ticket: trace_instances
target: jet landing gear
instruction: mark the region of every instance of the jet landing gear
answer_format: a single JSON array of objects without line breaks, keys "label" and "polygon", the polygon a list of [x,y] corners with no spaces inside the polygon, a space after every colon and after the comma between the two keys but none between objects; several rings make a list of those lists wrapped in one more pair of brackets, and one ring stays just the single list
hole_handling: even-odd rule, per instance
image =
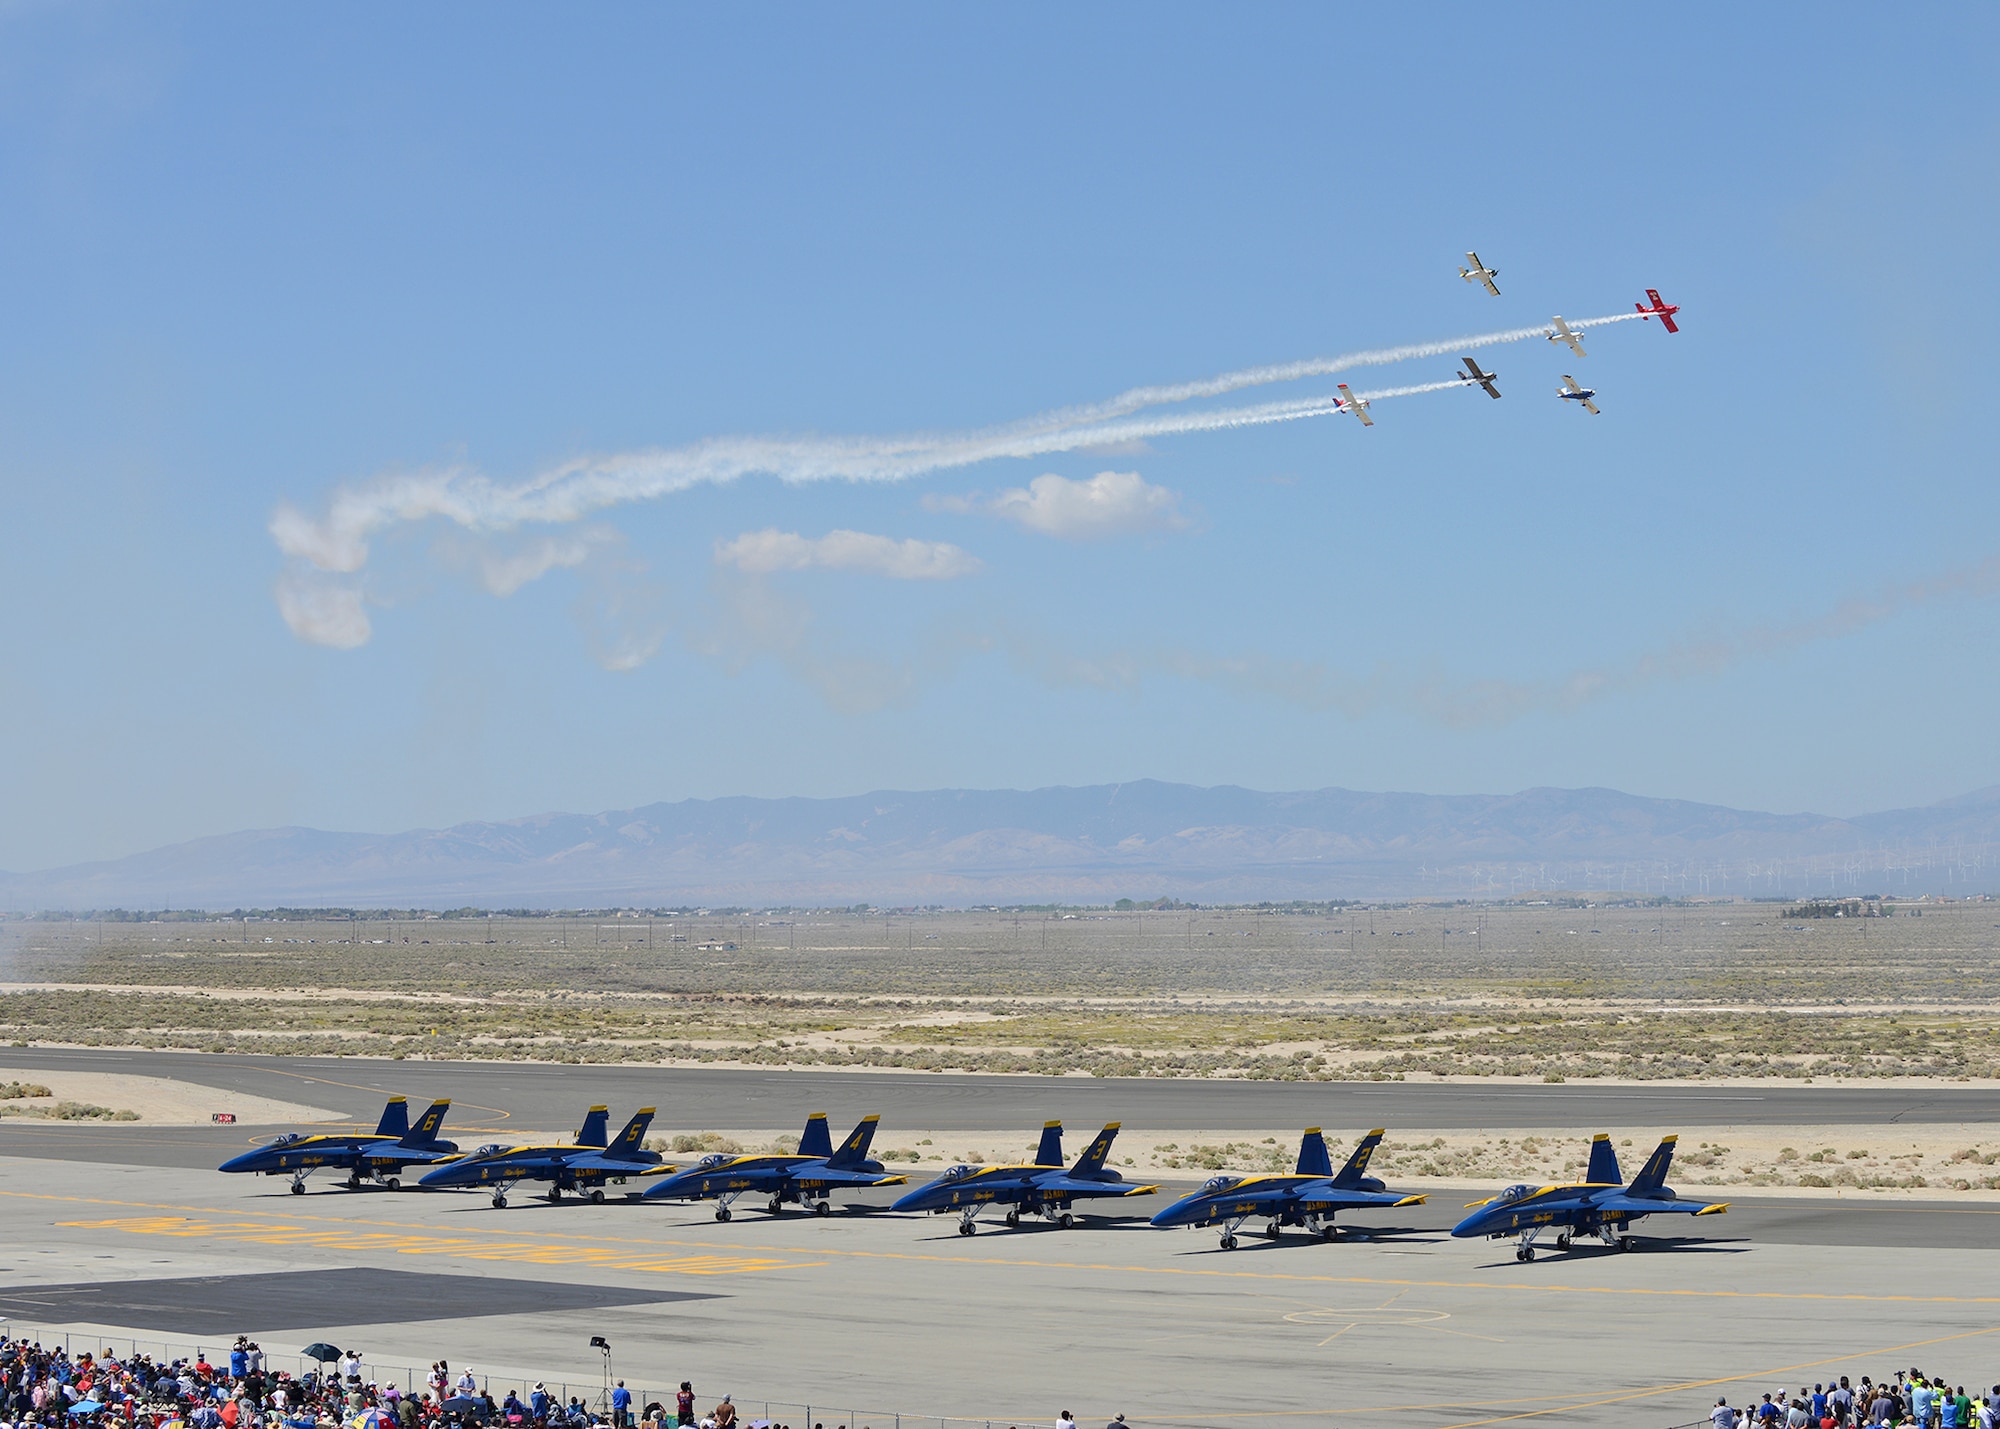
[{"label": "jet landing gear", "polygon": [[963,1207],[960,1212],[960,1221],[957,1233],[962,1236],[973,1236],[976,1232],[975,1222],[983,1207],[983,1203]]},{"label": "jet landing gear", "polygon": [[1516,1255],[1517,1261],[1530,1262],[1535,1258],[1533,1244],[1541,1233],[1542,1227],[1533,1227],[1522,1232],[1517,1246]]},{"label": "jet landing gear", "polygon": [[1240,1215],[1228,1220],[1221,1232],[1219,1244],[1223,1251],[1232,1251],[1239,1247],[1236,1233],[1249,1218],[1247,1215]]},{"label": "jet landing gear", "polygon": [[1339,1239],[1339,1231],[1331,1219],[1308,1214],[1304,1222],[1307,1233],[1326,1242],[1332,1242]]},{"label": "jet landing gear", "polygon": [[311,1173],[312,1168],[307,1167],[294,1170],[290,1187],[290,1193],[294,1195],[303,1195],[305,1191],[305,1182]]}]

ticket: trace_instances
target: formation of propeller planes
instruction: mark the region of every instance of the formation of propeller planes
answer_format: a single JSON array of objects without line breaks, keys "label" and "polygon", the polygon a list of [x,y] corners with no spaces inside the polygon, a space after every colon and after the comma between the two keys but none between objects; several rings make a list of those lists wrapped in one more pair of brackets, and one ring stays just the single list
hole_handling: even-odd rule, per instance
[{"label": "formation of propeller planes", "polygon": [[[730,1221],[732,1202],[745,1195],[761,1198],[774,1217],[789,1203],[828,1216],[832,1193],[906,1183],[868,1153],[881,1118],[869,1114],[836,1148],[823,1112],[809,1117],[795,1153],[710,1153],[680,1168],[643,1144],[655,1109],[641,1109],[615,1139],[608,1138],[608,1107],[591,1107],[572,1144],[481,1147],[467,1154],[437,1136],[450,1102],[439,1100],[412,1127],[401,1097],[390,1100],[375,1134],[290,1133],[235,1157],[218,1169],[226,1172],[292,1177],[291,1192],[300,1195],[314,1170],[344,1171],[350,1191],[370,1182],[393,1191],[411,1166],[427,1167],[420,1186],[485,1190],[496,1209],[506,1207],[508,1191],[523,1182],[545,1183],[549,1203],[571,1196],[602,1205],[608,1188],[642,1180],[644,1189],[620,1193],[637,1202],[712,1202],[717,1221]],[[1336,1172],[1322,1131],[1306,1129],[1291,1173],[1219,1175],[1150,1218],[1152,1227],[1217,1227],[1224,1251],[1237,1248],[1237,1232],[1252,1219],[1267,1222],[1262,1234],[1276,1241],[1288,1226],[1328,1242],[1339,1237],[1333,1220],[1339,1211],[1421,1205],[1427,1196],[1394,1192],[1366,1171],[1386,1132],[1372,1129]],[[1451,1229],[1456,1238],[1517,1239],[1517,1259],[1532,1260],[1535,1241],[1546,1232],[1565,1250],[1575,1236],[1597,1237],[1616,1250],[1632,1248],[1631,1223],[1658,1213],[1715,1214],[1728,1206],[1684,1199],[1664,1184],[1677,1138],[1666,1137],[1630,1184],[1623,1185],[1609,1135],[1595,1137],[1583,1181],[1543,1186],[1518,1185],[1466,1207],[1471,1213]],[[892,1211],[958,1215],[958,1234],[971,1236],[983,1210],[999,1209],[1010,1229],[1035,1216],[1063,1229],[1078,1223],[1077,1203],[1155,1194],[1159,1186],[1131,1184],[1107,1164],[1120,1123],[1107,1123],[1073,1164],[1064,1164],[1061,1122],[1045,1123],[1033,1162],[959,1164],[895,1201]]]},{"label": "formation of propeller planes", "polygon": [[[1635,303],[1636,314],[1642,321],[1657,318],[1668,333],[1679,333],[1675,319],[1680,306],[1666,303],[1656,289],[1645,290],[1649,303]],[[1483,263],[1475,251],[1465,254],[1470,266],[1457,269],[1464,282],[1481,284],[1491,296],[1502,296],[1495,281],[1500,271]],[[1462,359],[1465,367],[1454,375],[1462,384],[1482,388],[1490,398],[1498,399],[1503,395],[1496,384],[1497,374],[1483,370],[1469,355]],[[1601,412],[1595,402],[1596,389],[1580,385],[1571,374],[1563,374],[1557,397],[1577,404],[1594,416]],[[1559,314],[1552,317],[1552,327],[1543,333],[1549,342],[1567,345],[1575,357],[1587,357],[1580,334]],[[1373,426],[1369,401],[1354,394],[1345,383],[1337,385],[1340,395],[1334,404],[1341,410],[1351,413],[1365,426]]]}]

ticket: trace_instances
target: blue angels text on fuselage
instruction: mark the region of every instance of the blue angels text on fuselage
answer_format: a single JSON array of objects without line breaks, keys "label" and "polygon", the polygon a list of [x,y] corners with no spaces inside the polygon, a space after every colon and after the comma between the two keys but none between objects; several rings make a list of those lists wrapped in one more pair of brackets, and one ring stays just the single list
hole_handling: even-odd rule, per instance
[{"label": "blue angels text on fuselage", "polygon": [[450,1100],[435,1101],[412,1127],[408,1120],[407,1099],[399,1096],[389,1100],[374,1134],[337,1134],[290,1132],[227,1161],[219,1168],[221,1172],[292,1176],[291,1193],[303,1195],[306,1178],[316,1170],[345,1171],[347,1189],[358,1189],[365,1180],[372,1180],[388,1189],[400,1189],[402,1173],[411,1165],[430,1165],[455,1159],[459,1153],[456,1144],[437,1138]]},{"label": "blue angels text on fuselage", "polygon": [[1034,1164],[955,1165],[941,1177],[905,1195],[893,1205],[896,1211],[959,1212],[959,1234],[973,1235],[977,1216],[988,1206],[1005,1206],[1007,1225],[1018,1226],[1022,1215],[1040,1215],[1064,1229],[1075,1224],[1074,1203],[1080,1200],[1152,1194],[1158,1187],[1125,1185],[1120,1174],[1104,1165],[1121,1123],[1108,1123],[1071,1168],[1063,1167],[1060,1122],[1046,1123]]},{"label": "blue angels text on fuselage", "polygon": [[1584,1182],[1540,1187],[1518,1184],[1487,1200],[1468,1205],[1473,1212],[1452,1229],[1453,1237],[1518,1237],[1516,1259],[1533,1260],[1535,1240],[1544,1232],[1553,1232],[1558,1249],[1567,1249],[1575,1236],[1597,1236],[1614,1249],[1632,1249],[1631,1223],[1645,1216],[1664,1213],[1704,1215],[1726,1212],[1728,1203],[1709,1203],[1684,1199],[1664,1184],[1677,1139],[1667,1135],[1629,1186],[1622,1185],[1615,1152],[1607,1134],[1595,1136]]},{"label": "blue angels text on fuselage", "polygon": [[1332,1217],[1340,1210],[1372,1206],[1383,1207],[1422,1204],[1426,1196],[1389,1192],[1380,1180],[1366,1176],[1367,1164],[1386,1133],[1380,1128],[1367,1133],[1338,1173],[1334,1173],[1322,1131],[1316,1127],[1304,1131],[1295,1173],[1216,1177],[1152,1218],[1155,1227],[1220,1225],[1222,1250],[1236,1249],[1236,1232],[1248,1219],[1267,1219],[1266,1237],[1277,1239],[1284,1225],[1298,1226],[1327,1241],[1338,1238]]},{"label": "blue angels text on fuselage", "polygon": [[766,1196],[766,1211],[776,1216],[787,1202],[811,1206],[818,1215],[830,1214],[829,1193],[836,1189],[902,1184],[907,1178],[886,1171],[880,1162],[868,1159],[868,1150],[880,1120],[878,1115],[865,1116],[837,1150],[832,1146],[825,1114],[816,1113],[809,1117],[796,1154],[708,1155],[693,1166],[653,1183],[643,1194],[642,1200],[716,1200],[715,1219],[725,1222],[731,1219],[731,1202],[745,1194]]},{"label": "blue angels text on fuselage", "polygon": [[605,1201],[605,1185],[673,1169],[663,1165],[659,1153],[643,1148],[643,1137],[655,1114],[655,1108],[641,1108],[614,1141],[607,1143],[608,1107],[591,1107],[573,1145],[486,1146],[425,1176],[420,1183],[425,1189],[471,1187],[490,1190],[494,1208],[505,1208],[508,1190],[522,1180],[548,1183],[547,1200],[558,1203],[566,1192],[584,1195],[595,1204]]}]

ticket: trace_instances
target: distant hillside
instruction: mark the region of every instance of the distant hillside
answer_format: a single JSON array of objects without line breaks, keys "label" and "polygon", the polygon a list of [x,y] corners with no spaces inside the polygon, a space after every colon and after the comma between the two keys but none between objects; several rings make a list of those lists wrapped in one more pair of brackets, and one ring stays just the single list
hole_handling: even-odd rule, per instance
[{"label": "distant hillside", "polygon": [[967,904],[1172,897],[1201,902],[1380,897],[1493,897],[1550,888],[1677,894],[1976,893],[2000,885],[2000,787],[1931,806],[1844,819],[1761,813],[1598,790],[1535,789],[1507,796],[1383,794],[1338,789],[1275,794],[1144,781],[1120,785],[1014,791],[883,792],[845,798],[693,800],[592,815],[555,814],[386,835],[331,833],[302,828],[251,831],[192,841],[113,861],[0,878],[0,909],[299,905],[554,906],[713,904]]}]

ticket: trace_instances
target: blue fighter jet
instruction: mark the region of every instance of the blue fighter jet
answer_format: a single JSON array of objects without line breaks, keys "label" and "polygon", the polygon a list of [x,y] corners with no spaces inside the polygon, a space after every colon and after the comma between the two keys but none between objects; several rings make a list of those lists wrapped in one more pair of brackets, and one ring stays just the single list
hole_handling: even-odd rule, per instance
[{"label": "blue fighter jet", "polygon": [[650,1175],[673,1169],[663,1165],[660,1154],[643,1148],[643,1137],[655,1114],[655,1108],[642,1108],[613,1142],[607,1145],[608,1107],[591,1107],[573,1145],[486,1146],[425,1176],[420,1184],[426,1188],[489,1187],[494,1208],[505,1208],[508,1190],[523,1179],[548,1183],[547,1200],[559,1203],[566,1191],[581,1194],[597,1205],[604,1202],[606,1184],[623,1184],[628,1177]]},{"label": "blue fighter jet", "polygon": [[1453,1228],[1452,1235],[1461,1238],[1518,1236],[1516,1260],[1533,1261],[1535,1241],[1544,1230],[1554,1231],[1556,1247],[1567,1251],[1574,1236],[1598,1236],[1606,1245],[1622,1251],[1633,1249],[1634,1237],[1627,1232],[1630,1223],[1649,1214],[1678,1213],[1700,1216],[1727,1212],[1728,1203],[1708,1203],[1682,1199],[1664,1183],[1678,1137],[1666,1136],[1629,1186],[1622,1185],[1616,1156],[1608,1134],[1598,1134],[1593,1141],[1584,1183],[1537,1187],[1515,1184],[1491,1199],[1468,1204],[1473,1213]]},{"label": "blue fighter jet", "polygon": [[868,1159],[867,1152],[880,1120],[878,1115],[865,1116],[837,1151],[832,1147],[825,1113],[812,1114],[801,1136],[797,1154],[707,1155],[695,1165],[653,1184],[643,1193],[642,1200],[716,1200],[715,1219],[723,1223],[731,1220],[731,1203],[742,1194],[755,1193],[768,1196],[766,1212],[777,1216],[786,1202],[809,1206],[818,1215],[830,1214],[829,1192],[836,1188],[860,1188],[905,1183],[905,1176],[887,1173],[880,1162]]},{"label": "blue fighter jet", "polygon": [[374,1134],[331,1134],[291,1132],[229,1160],[218,1169],[223,1172],[292,1176],[291,1194],[303,1194],[307,1177],[316,1169],[346,1170],[348,1190],[358,1190],[365,1180],[372,1180],[390,1190],[400,1189],[403,1170],[412,1165],[430,1165],[454,1159],[459,1153],[456,1144],[436,1138],[450,1101],[440,1100],[431,1105],[413,1128],[409,1123],[406,1098],[391,1097]]},{"label": "blue fighter jet", "polygon": [[1076,1223],[1072,1205],[1077,1200],[1152,1194],[1158,1186],[1127,1186],[1118,1172],[1106,1168],[1104,1164],[1121,1123],[1108,1123],[1071,1168],[1063,1169],[1060,1121],[1046,1123],[1034,1164],[955,1165],[938,1178],[899,1199],[893,1210],[960,1213],[959,1235],[974,1235],[976,1217],[989,1205],[1006,1205],[1006,1224],[1017,1228],[1023,1215],[1041,1215],[1065,1230]]},{"label": "blue fighter jet", "polygon": [[1369,1160],[1386,1133],[1381,1128],[1368,1132],[1337,1175],[1333,1172],[1328,1149],[1319,1127],[1305,1130],[1294,1174],[1219,1175],[1155,1216],[1150,1223],[1161,1228],[1221,1224],[1221,1249],[1237,1249],[1236,1231],[1253,1216],[1270,1219],[1263,1235],[1276,1241],[1284,1225],[1301,1226],[1314,1236],[1330,1241],[1339,1237],[1332,1218],[1338,1210],[1362,1207],[1390,1207],[1422,1204],[1427,1197],[1387,1192],[1383,1182],[1365,1175]]}]

